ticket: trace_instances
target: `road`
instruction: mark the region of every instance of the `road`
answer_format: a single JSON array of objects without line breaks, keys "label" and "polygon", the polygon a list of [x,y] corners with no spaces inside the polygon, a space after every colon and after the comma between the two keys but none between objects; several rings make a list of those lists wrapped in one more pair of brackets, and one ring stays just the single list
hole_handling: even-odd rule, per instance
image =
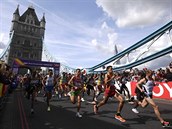
[{"label": "road", "polygon": [[[44,99],[40,94],[37,98],[37,100],[35,103],[35,108],[34,106],[35,113],[30,115],[30,101],[23,97],[23,92],[19,89],[18,89],[9,95],[5,104],[3,108],[0,112],[0,129],[162,129],[160,122],[157,119],[151,106],[146,107],[145,109],[141,108],[137,109],[141,112],[138,114],[134,114],[131,110],[133,106],[126,102],[121,114],[126,119],[126,123],[122,123],[115,119],[114,116],[118,103],[117,101],[113,99],[108,101],[106,105],[100,108],[98,116],[93,113],[93,106],[82,101],[82,105],[81,112],[84,116],[81,118],[75,118],[76,110],[76,105],[71,104],[68,98],[63,98],[60,100],[56,97],[51,100],[51,111],[47,113],[47,107]],[[159,109],[164,119],[172,123],[172,101],[156,100],[155,101],[159,107]],[[86,95],[85,99],[90,100],[91,98]]]}]

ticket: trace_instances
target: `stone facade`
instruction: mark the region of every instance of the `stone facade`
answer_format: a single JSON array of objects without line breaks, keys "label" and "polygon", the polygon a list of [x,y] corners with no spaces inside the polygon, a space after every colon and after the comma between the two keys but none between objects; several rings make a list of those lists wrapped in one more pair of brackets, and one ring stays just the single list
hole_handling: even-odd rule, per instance
[{"label": "stone facade", "polygon": [[12,35],[13,33],[12,39],[10,45],[10,47],[8,59],[8,64],[11,66],[13,64],[13,60],[16,58],[31,60],[39,60],[39,62],[42,58],[43,41],[44,37],[45,29],[45,23],[46,23],[44,15],[43,16],[41,20],[39,21],[37,16],[33,7],[28,7],[28,8],[20,17],[19,10],[19,5],[13,14],[12,27],[11,25],[10,35]]}]

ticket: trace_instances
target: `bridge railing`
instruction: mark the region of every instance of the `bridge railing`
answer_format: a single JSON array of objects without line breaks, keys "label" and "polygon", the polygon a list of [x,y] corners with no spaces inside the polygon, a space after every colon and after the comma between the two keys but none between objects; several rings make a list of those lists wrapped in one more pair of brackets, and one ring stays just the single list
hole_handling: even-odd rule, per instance
[{"label": "bridge railing", "polygon": [[[112,57],[97,65],[91,68],[89,68],[89,70],[90,72],[102,67],[116,60],[116,61],[122,58],[131,52],[144,45],[152,40],[156,40],[168,31],[170,34],[170,32],[172,28],[172,21],[171,21],[159,29],[143,39],[131,46],[125,50]],[[131,66],[131,68],[133,64],[133,66],[140,65],[139,64],[139,62],[138,64],[136,60],[135,63],[135,65],[134,64],[133,62],[131,65],[127,65],[128,67]],[[151,55],[149,58],[145,58],[145,61],[141,60],[143,61],[139,61],[140,62],[147,62],[148,60],[151,61],[148,59],[151,59]],[[170,46],[166,49],[168,49],[168,53],[172,52],[170,50],[171,46]],[[157,54],[160,56],[157,56],[157,58],[164,55],[165,54],[160,55],[162,54]],[[119,67],[118,69],[126,67],[124,66],[126,65]],[[164,52],[165,50],[165,49],[161,51],[161,52],[166,53]],[[153,58],[154,56],[154,60],[156,56],[154,54]],[[113,68],[116,69],[118,68]]]},{"label": "bridge railing", "polygon": [[8,44],[7,43],[6,47],[0,55],[0,59],[2,60],[7,57],[4,56],[9,54],[7,54],[10,47],[11,42],[14,34],[14,31],[12,31],[12,32],[9,39]]}]

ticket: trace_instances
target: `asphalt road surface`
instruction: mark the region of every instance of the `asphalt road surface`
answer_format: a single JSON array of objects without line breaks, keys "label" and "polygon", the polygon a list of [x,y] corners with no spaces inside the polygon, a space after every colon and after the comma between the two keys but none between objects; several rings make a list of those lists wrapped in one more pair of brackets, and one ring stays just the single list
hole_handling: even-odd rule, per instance
[{"label": "asphalt road surface", "polygon": [[[126,123],[122,123],[114,118],[114,115],[118,105],[118,102],[114,99],[110,99],[107,104],[99,109],[99,114],[95,115],[93,112],[93,105],[89,104],[86,102],[82,102],[81,114],[84,116],[81,118],[76,118],[75,113],[76,115],[76,105],[71,104],[68,97],[59,100],[57,97],[52,98],[51,102],[51,111],[47,113],[47,106],[44,99],[41,94],[37,97],[37,101],[35,103],[34,110],[34,114],[30,114],[30,101],[23,97],[23,92],[19,89],[18,89],[8,96],[3,108],[0,111],[0,129],[163,129],[160,123],[156,117],[153,110],[151,106],[146,107],[145,109],[141,108],[137,109],[141,112],[138,114],[134,114],[131,110],[133,105],[131,105],[126,102],[122,111],[121,115],[126,119]],[[156,100],[155,101],[159,107],[162,117],[166,120],[172,122],[172,101]],[[90,102],[91,98],[87,96],[84,97]],[[102,99],[102,97],[99,98]]]}]

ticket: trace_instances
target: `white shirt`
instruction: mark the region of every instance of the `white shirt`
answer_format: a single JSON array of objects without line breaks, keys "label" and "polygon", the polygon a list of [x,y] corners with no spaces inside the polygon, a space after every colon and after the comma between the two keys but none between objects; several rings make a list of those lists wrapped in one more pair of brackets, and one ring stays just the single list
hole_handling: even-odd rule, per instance
[{"label": "white shirt", "polygon": [[45,85],[48,86],[53,86],[54,81],[54,77],[52,76],[51,78],[48,74],[47,77]]}]

